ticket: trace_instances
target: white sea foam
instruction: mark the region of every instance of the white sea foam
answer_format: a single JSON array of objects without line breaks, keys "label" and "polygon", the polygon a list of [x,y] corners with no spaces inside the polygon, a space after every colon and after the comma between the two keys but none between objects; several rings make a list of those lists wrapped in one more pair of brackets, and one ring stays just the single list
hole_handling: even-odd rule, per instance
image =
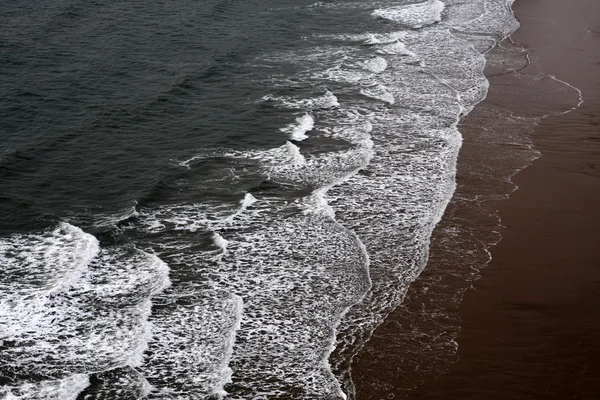
[{"label": "white sea foam", "polygon": [[378,56],[373,58],[362,63],[363,68],[374,73],[380,73],[386,70],[387,66],[388,66],[387,61],[382,57]]},{"label": "white sea foam", "polygon": [[[136,222],[125,227],[127,229],[135,229],[139,224],[148,232],[155,233],[173,230],[194,232],[218,230],[231,225],[242,225],[249,214],[248,210],[257,200],[252,194],[246,193],[242,199],[236,204],[209,202],[201,203],[169,205],[151,209],[142,207]],[[292,155],[288,154],[285,148],[281,148],[276,152],[265,152],[260,154],[267,154],[266,158],[272,162],[278,161],[289,164]]]},{"label": "white sea foam", "polygon": [[0,388],[0,397],[6,400],[75,400],[80,393],[89,385],[89,377],[85,374],[75,374],[59,380],[45,380],[40,382],[28,383],[18,386],[6,385]]},{"label": "white sea foam", "polygon": [[223,256],[227,254],[227,246],[229,242],[222,237],[219,233],[215,232],[214,234],[213,232],[212,238],[216,246],[220,249],[221,249],[221,253],[218,257],[219,259],[223,257]]},{"label": "white sea foam", "polygon": [[229,364],[235,339],[236,332],[239,328],[244,301],[238,296],[214,290],[189,294],[171,294],[165,298],[168,302],[157,309],[152,318],[155,326],[149,352],[144,364],[140,369],[154,387],[148,398],[153,399],[168,398],[172,399],[199,398],[214,396],[221,398],[226,395],[224,386],[231,381],[232,370]]},{"label": "white sea foam", "polygon": [[297,141],[301,141],[306,139],[309,137],[305,134],[310,131],[314,128],[314,118],[308,114],[305,114],[295,119],[295,122],[290,124],[285,127],[279,130],[283,132],[289,134],[290,139]]},{"label": "white sea foam", "polygon": [[362,86],[359,92],[364,95],[371,98],[376,99],[389,104],[394,104],[395,101],[394,96],[388,89],[386,86],[380,83],[372,83]]},{"label": "white sea foam", "polygon": [[[336,110],[324,110],[319,113],[319,132],[314,135],[317,141],[320,135],[347,140],[358,146],[354,149],[306,155],[306,162],[300,169],[268,164],[271,179],[277,182],[320,188],[303,199],[300,209],[308,216],[335,218],[340,223],[356,232],[372,260],[371,269],[373,288],[361,304],[351,309],[342,319],[338,345],[347,356],[367,340],[372,330],[402,298],[408,287],[425,265],[431,232],[441,217],[455,188],[454,175],[461,138],[456,128],[460,118],[486,96],[487,82],[483,75],[484,57],[465,36],[454,34],[450,29],[452,22],[446,21],[434,27],[430,25],[441,20],[443,3],[431,1],[413,5],[395,15],[399,23],[424,29],[389,34],[349,35],[334,38],[362,45],[360,62],[353,62],[346,57],[341,64],[338,55],[329,59],[321,55],[310,80],[351,84],[368,99],[363,101],[347,100]],[[328,126],[328,121],[345,121],[340,116],[341,110],[354,117],[354,124],[367,120],[373,131],[372,136],[345,127]],[[375,75],[353,70],[377,54],[386,55],[387,68]],[[402,249],[390,248],[381,243],[402,243]],[[370,155],[358,162],[361,149]],[[362,165],[360,173],[352,173],[352,166]],[[492,23],[491,37],[496,37],[495,27]],[[504,24],[504,35],[512,24]],[[483,29],[474,40],[479,43]],[[371,57],[361,54],[371,50]]]},{"label": "white sea foam", "polygon": [[441,21],[441,15],[445,7],[444,3],[438,0],[428,0],[420,3],[399,6],[375,10],[372,14],[375,17],[384,19],[413,28],[420,28]]},{"label": "white sea foam", "polygon": [[304,157],[300,152],[300,150],[297,146],[292,143],[288,141],[287,141],[285,147],[286,145],[286,149],[289,154],[289,156],[288,160],[291,165],[295,166],[299,166],[303,165],[307,162],[306,161]]},{"label": "white sea foam", "polygon": [[[101,371],[122,366],[139,366],[146,347],[150,329],[147,319],[151,308],[150,298],[169,285],[168,267],[155,256],[132,248],[100,249],[97,239],[73,226],[64,223],[54,230],[43,234],[17,235],[4,239],[0,246],[0,263],[11,272],[9,281],[2,280],[0,287],[2,301],[0,311],[4,325],[1,338],[9,343],[0,356],[0,360],[11,373],[24,380],[15,391],[39,389],[39,396],[55,384],[32,386],[26,378],[35,373],[43,359],[44,376],[73,376],[78,377],[91,371]],[[76,379],[75,386],[80,385],[81,379]],[[57,275],[51,274],[56,270],[63,271]]]},{"label": "white sea foam", "polygon": [[303,109],[310,110],[327,109],[340,106],[340,105],[336,96],[331,92],[327,90],[323,95],[316,97],[304,99],[289,97],[267,95],[262,98],[263,101],[271,101],[280,107],[292,109]]},{"label": "white sea foam", "polygon": [[383,45],[378,47],[376,51],[377,54],[388,55],[404,55],[414,57],[416,57],[415,53],[407,49],[405,44],[400,41],[396,41],[389,44]]}]

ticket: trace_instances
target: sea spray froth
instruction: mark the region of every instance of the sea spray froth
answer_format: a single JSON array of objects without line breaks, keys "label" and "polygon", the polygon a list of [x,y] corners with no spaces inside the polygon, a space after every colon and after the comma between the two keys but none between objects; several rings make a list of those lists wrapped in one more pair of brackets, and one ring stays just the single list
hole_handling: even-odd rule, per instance
[{"label": "sea spray froth", "polygon": [[[245,78],[236,101],[254,112],[229,116],[241,119],[233,141],[216,139],[213,146],[183,146],[167,158],[169,167],[150,192],[126,213],[89,214],[90,220],[113,216],[109,223],[92,223],[102,241],[65,222],[44,233],[3,237],[0,252],[11,278],[2,282],[1,316],[11,323],[1,332],[7,349],[0,356],[5,366],[6,394],[34,398],[44,391],[67,387],[87,399],[132,398],[222,398],[341,399],[353,396],[350,365],[353,357],[387,315],[402,299],[408,287],[426,265],[431,232],[440,219],[455,187],[456,158],[462,141],[456,125],[487,94],[483,53],[517,26],[506,2],[499,0],[427,2],[334,3],[310,7],[270,9],[268,13],[307,14],[321,25],[295,45],[265,50],[250,60],[226,54],[218,65],[237,65]],[[184,78],[151,106],[159,108],[172,101],[201,98],[224,80],[214,75],[216,66],[202,70],[202,84]],[[246,139],[246,128],[258,127],[269,137]],[[217,96],[235,91],[235,85],[226,86]],[[192,129],[181,136],[191,141],[196,132]],[[344,20],[335,29],[326,22]],[[210,111],[197,120],[212,120]],[[191,95],[200,86],[202,96]]]}]

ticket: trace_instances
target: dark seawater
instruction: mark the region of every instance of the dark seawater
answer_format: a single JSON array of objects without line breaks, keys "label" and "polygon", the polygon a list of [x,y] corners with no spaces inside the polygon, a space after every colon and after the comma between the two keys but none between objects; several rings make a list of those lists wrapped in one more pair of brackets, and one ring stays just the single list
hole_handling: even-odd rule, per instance
[{"label": "dark seawater", "polygon": [[457,154],[462,140],[456,124],[487,94],[484,54],[517,28],[508,0],[386,1],[369,2],[259,1],[87,2],[12,2],[4,5],[0,20],[0,361],[0,396],[22,399],[340,399],[354,396],[349,363],[385,318],[396,307],[427,262],[430,236],[454,192]]}]

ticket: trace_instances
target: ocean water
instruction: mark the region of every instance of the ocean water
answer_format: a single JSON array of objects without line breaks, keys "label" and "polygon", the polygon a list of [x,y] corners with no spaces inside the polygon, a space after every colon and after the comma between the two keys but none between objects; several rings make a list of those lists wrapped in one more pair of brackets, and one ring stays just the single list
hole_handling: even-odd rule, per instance
[{"label": "ocean water", "polygon": [[0,128],[0,397],[11,399],[343,399],[353,397],[350,361],[400,301],[427,263],[430,237],[454,192],[457,157],[462,139],[457,125],[486,95],[485,54],[518,27],[508,0],[345,1],[180,1],[144,4],[103,1],[10,2],[0,16]]}]

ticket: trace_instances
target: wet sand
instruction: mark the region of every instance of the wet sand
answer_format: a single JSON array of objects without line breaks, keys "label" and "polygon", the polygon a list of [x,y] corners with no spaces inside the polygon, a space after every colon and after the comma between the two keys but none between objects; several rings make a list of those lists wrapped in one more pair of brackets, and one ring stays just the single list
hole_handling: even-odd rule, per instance
[{"label": "wet sand", "polygon": [[473,289],[467,292],[459,312],[463,327],[458,338],[460,361],[452,366],[450,372],[417,391],[414,399],[600,399],[600,67],[600,5],[597,1],[519,0],[514,5],[523,26],[513,35],[514,40],[523,43],[532,50],[531,56],[543,70],[582,89],[584,104],[572,113],[544,119],[533,135],[534,144],[543,156],[513,179],[519,188],[508,201],[499,203],[499,213],[506,228],[501,242],[491,250],[492,260]]},{"label": "wet sand", "polygon": [[[474,206],[469,201],[478,191],[492,199],[496,195],[510,192],[509,181],[485,179],[485,160],[495,154],[482,154],[482,134],[496,104],[501,103],[528,108],[528,100],[519,94],[513,97],[503,77],[487,71],[491,84],[490,96],[461,124],[465,141],[459,160],[457,195],[434,234],[428,267],[413,285],[405,301],[375,333],[371,341],[354,361],[353,370],[358,399],[414,398],[425,399],[600,399],[600,2],[596,0],[517,0],[513,6],[522,26],[511,38],[531,50],[530,59],[538,69],[582,90],[584,102],[578,109],[566,114],[546,118],[523,134],[531,139],[543,156],[511,179],[519,188],[508,200],[499,198]],[[524,168],[534,156],[523,141],[517,138],[513,142],[494,143],[496,156],[508,159],[513,154],[521,154],[522,158],[495,163],[498,168]],[[462,248],[473,248],[472,254],[458,253],[448,241],[453,231]],[[545,100],[548,104],[566,102],[562,95],[549,90]],[[496,216],[500,216],[503,227],[498,230]],[[488,248],[493,259],[479,272],[487,262]]]}]

